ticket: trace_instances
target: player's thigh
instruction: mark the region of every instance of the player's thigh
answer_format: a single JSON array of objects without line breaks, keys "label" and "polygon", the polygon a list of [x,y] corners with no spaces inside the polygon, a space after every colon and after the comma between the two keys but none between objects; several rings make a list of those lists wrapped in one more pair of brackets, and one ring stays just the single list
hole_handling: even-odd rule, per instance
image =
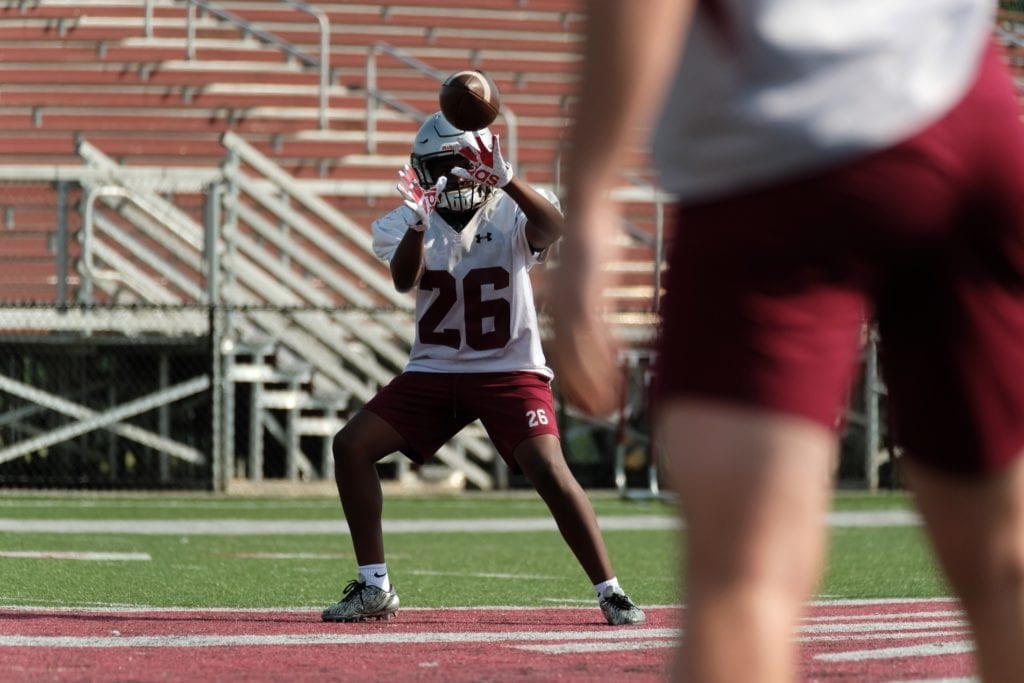
[{"label": "player's thigh", "polygon": [[332,444],[335,458],[339,463],[356,459],[372,462],[376,462],[391,453],[400,451],[408,446],[406,439],[400,434],[386,421],[375,413],[364,409],[356,413],[335,436]]},{"label": "player's thigh", "polygon": [[672,487],[679,494],[692,566],[703,569],[701,580],[718,577],[724,580],[768,580],[797,592],[807,590],[818,569],[823,548],[824,520],[831,494],[831,473],[837,446],[836,434],[829,428],[807,418],[755,408],[698,400],[674,400],[661,404],[656,413],[656,431]]},{"label": "player's thigh", "polygon": [[837,425],[856,371],[861,333],[868,315],[867,298],[856,253],[843,247],[856,229],[835,219],[844,215],[844,205],[821,190],[824,180],[792,183],[704,205],[681,208],[668,273],[654,387],[656,398],[702,398],[803,416],[826,425]]},{"label": "player's thigh", "polygon": [[[1000,79],[992,87],[976,89],[944,123],[937,125],[943,143],[960,145],[945,154],[959,163],[949,171],[962,198],[957,211],[949,215],[916,251],[897,261],[879,297],[878,310],[882,347],[882,362],[896,439],[910,456],[950,473],[977,474],[1001,469],[1019,457],[1024,444],[1024,298],[1024,129],[1012,85]],[[931,192],[930,203],[936,202],[938,192]]]},{"label": "player's thigh", "polygon": [[957,593],[983,592],[999,585],[999,581],[1017,575],[1024,564],[1024,460],[1019,458],[997,476],[979,477],[965,477],[942,472],[912,461],[907,463],[907,469],[918,506],[937,554]]},{"label": "player's thigh", "polygon": [[513,454],[514,459],[521,471],[534,486],[539,489],[546,483],[568,481],[572,476],[564,457],[559,439],[550,433],[528,438],[523,441],[514,449]]},{"label": "player's thigh", "polygon": [[[1024,442],[1024,337],[1024,286],[1006,288],[994,278],[980,276],[963,279],[941,275],[933,278],[918,271],[918,276],[899,297],[890,297],[880,309],[881,365],[888,392],[888,407],[895,440],[910,457],[951,474],[975,476],[998,470],[1020,457]],[[910,314],[902,305],[912,301],[915,307]]]},{"label": "player's thigh", "polygon": [[404,440],[402,446],[393,450],[400,451],[416,463],[423,464],[446,442],[462,429],[472,418],[459,414],[456,403],[457,374],[444,373],[405,372],[396,377],[376,394],[364,407],[364,411],[372,413],[385,422]]},{"label": "player's thigh", "polygon": [[[531,372],[516,372],[465,376],[460,391],[460,403],[477,416],[487,431],[498,452],[514,473],[522,470],[517,459],[517,449],[525,442],[547,435],[557,444],[560,437],[551,385],[547,378]],[[556,451],[561,456],[560,448]]]}]

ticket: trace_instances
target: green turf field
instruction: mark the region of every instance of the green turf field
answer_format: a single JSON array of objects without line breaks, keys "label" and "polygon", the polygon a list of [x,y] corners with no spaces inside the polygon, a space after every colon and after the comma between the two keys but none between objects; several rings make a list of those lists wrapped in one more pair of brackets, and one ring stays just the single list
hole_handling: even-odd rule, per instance
[{"label": "green turf field", "polygon": [[[355,563],[338,504],[334,498],[242,498],[200,495],[28,495],[17,493],[0,499],[0,605],[81,606],[116,604],[191,607],[320,607],[339,598],[343,585],[354,576]],[[431,520],[448,523],[547,520],[546,509],[533,494],[445,496],[441,497],[389,497],[385,503],[386,524],[411,520],[423,528],[385,533],[390,571],[406,607],[589,604],[593,597],[588,581],[556,531],[431,531]],[[934,597],[949,594],[936,571],[919,526],[834,527],[826,576],[821,589],[822,598]],[[602,492],[591,495],[599,518],[639,520],[658,529],[606,529],[605,536],[620,581],[638,602],[649,605],[677,603],[677,533],[662,522],[674,518],[675,508],[660,502],[631,502]],[[840,511],[906,510],[911,504],[902,494],[837,495],[835,509]],[[47,557],[47,553],[118,553],[115,559],[71,559]],[[31,531],[26,527],[45,522],[45,530]],[[105,529],[103,522],[118,523],[121,528]],[[91,525],[76,532],[76,524]]]}]

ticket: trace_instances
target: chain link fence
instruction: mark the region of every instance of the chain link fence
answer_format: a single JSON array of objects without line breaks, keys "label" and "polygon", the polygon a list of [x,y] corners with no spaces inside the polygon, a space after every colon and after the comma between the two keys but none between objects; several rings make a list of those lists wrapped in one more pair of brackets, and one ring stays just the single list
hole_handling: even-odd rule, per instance
[{"label": "chain link fence", "polygon": [[[0,486],[179,487],[224,489],[232,480],[333,480],[332,438],[354,407],[367,400],[404,365],[412,335],[411,302],[396,294],[384,269],[370,253],[368,234],[302,186],[284,178],[276,182],[242,168],[239,158],[228,169],[172,174],[169,169],[124,169],[84,144],[78,149],[88,162],[83,168],[36,168],[32,172],[49,178],[33,183],[22,168],[1,168],[0,207],[4,220],[0,258],[0,390]],[[481,489],[495,486],[495,455],[481,428],[444,447],[437,457]],[[238,139],[232,153],[257,166],[269,163]],[[384,463],[385,476],[400,478],[408,473],[404,460]]]},{"label": "chain link fence", "polygon": [[[353,404],[350,393],[318,385],[312,368],[285,351],[275,338],[239,335],[246,319],[270,316],[287,322],[328,312],[311,307],[172,306],[149,304],[104,304],[59,306],[43,303],[0,304],[0,487],[47,487],[105,489],[221,489],[229,480],[329,480],[334,477],[330,441],[349,415]],[[382,467],[384,476],[398,476],[398,463],[390,461]]]},{"label": "chain link fence", "polygon": [[207,310],[140,306],[56,307],[42,304],[0,307],[0,487],[143,488],[209,488],[213,483],[211,458],[213,431],[212,355],[209,316]]}]

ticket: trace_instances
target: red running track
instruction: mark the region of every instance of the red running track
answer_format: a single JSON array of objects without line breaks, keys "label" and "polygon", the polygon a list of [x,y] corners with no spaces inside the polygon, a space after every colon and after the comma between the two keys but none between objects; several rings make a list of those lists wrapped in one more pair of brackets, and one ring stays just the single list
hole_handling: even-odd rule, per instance
[{"label": "red running track", "polygon": [[[596,608],[404,610],[392,621],[355,624],[324,624],[316,611],[228,610],[76,609],[0,608],[0,677],[5,681],[303,681],[326,680],[365,681],[665,681],[669,658],[680,633],[681,611],[672,607],[648,608],[648,622],[638,627],[608,627]],[[933,601],[851,602],[820,603],[812,606],[796,637],[801,643],[805,680],[893,681],[961,678],[973,675],[970,640],[957,605],[949,600]]]}]

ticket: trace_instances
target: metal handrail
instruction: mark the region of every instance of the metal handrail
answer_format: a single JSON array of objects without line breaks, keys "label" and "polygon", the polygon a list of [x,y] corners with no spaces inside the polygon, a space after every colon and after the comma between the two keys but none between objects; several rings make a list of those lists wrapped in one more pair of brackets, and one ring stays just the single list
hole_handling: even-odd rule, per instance
[{"label": "metal handrail", "polygon": [[[366,113],[367,141],[367,153],[376,154],[376,125],[378,104],[384,104],[401,113],[420,122],[424,121],[429,115],[385,93],[379,91],[377,85],[377,54],[384,53],[421,73],[440,82],[446,78],[447,73],[439,70],[387,43],[377,42],[369,46],[366,67],[366,87],[367,109]],[[518,121],[514,113],[503,104],[498,114],[505,120],[507,131],[507,148],[502,150],[508,161],[513,167],[517,166],[518,150]]]},{"label": "metal handrail", "polygon": [[315,18],[318,23],[320,34],[320,49],[319,72],[320,77],[319,90],[319,122],[321,130],[326,130],[328,126],[328,93],[330,77],[330,23],[326,12],[318,8],[313,7],[299,0],[283,0],[290,6],[297,10],[309,14]]},{"label": "metal handrail", "polygon": [[662,272],[662,268],[664,257],[664,214],[665,196],[655,184],[650,183],[634,172],[626,172],[626,177],[633,185],[651,190],[656,213],[655,220],[655,252],[653,282],[654,289],[653,308],[654,313],[660,311],[660,303]]},{"label": "metal handrail", "polygon": [[[655,252],[653,280],[654,290],[654,297],[652,303],[652,310],[656,312],[660,310],[661,281],[664,257],[664,238],[665,204],[671,200],[671,196],[660,189],[657,185],[647,181],[640,175],[634,171],[627,171],[622,174],[633,186],[649,192],[649,201],[653,204],[656,213],[655,220],[655,232],[653,243]],[[555,183],[556,193],[561,194],[562,188],[561,178],[563,149],[559,149],[556,154],[554,164],[556,170]],[[623,200],[628,188],[623,187],[613,189],[610,194],[612,200]]]},{"label": "metal handrail", "polygon": [[[315,230],[312,226],[304,227],[304,223],[297,216],[291,222],[293,227],[335,261],[343,264],[352,272],[358,275],[367,286],[401,310],[414,310],[414,302],[410,294],[398,292],[389,278],[359,258],[357,252],[372,256],[372,239],[368,232],[335,210],[319,196],[304,188],[276,164],[245,141],[242,137],[231,131],[226,131],[222,137],[222,144],[265,178],[287,193],[290,198],[317,216],[347,240],[347,247],[343,248],[327,239],[326,235]],[[269,199],[260,195],[265,203],[269,203]]]},{"label": "metal handrail", "polygon": [[[195,8],[199,7],[205,12],[215,16],[242,29],[245,34],[254,36],[263,43],[273,45],[306,66],[319,68],[318,116],[320,129],[325,130],[328,126],[328,94],[330,78],[330,23],[327,14],[322,10],[308,5],[300,0],[282,0],[286,4],[299,11],[312,15],[318,23],[320,34],[320,55],[319,59],[303,50],[226,9],[217,6],[207,0],[181,0],[187,3],[186,26],[186,55],[189,60],[195,60]],[[144,29],[146,38],[153,38],[153,0],[146,0],[144,15]]]},{"label": "metal handrail", "polygon": [[94,239],[93,221],[95,202],[102,197],[127,197],[129,193],[126,188],[110,185],[106,185],[89,189],[84,200],[82,210],[82,229],[79,237],[80,243],[80,261],[82,272],[80,298],[87,303],[91,303],[93,278],[98,278],[114,280],[120,279],[120,274],[115,270],[109,269],[103,270],[96,268],[93,255]]}]

